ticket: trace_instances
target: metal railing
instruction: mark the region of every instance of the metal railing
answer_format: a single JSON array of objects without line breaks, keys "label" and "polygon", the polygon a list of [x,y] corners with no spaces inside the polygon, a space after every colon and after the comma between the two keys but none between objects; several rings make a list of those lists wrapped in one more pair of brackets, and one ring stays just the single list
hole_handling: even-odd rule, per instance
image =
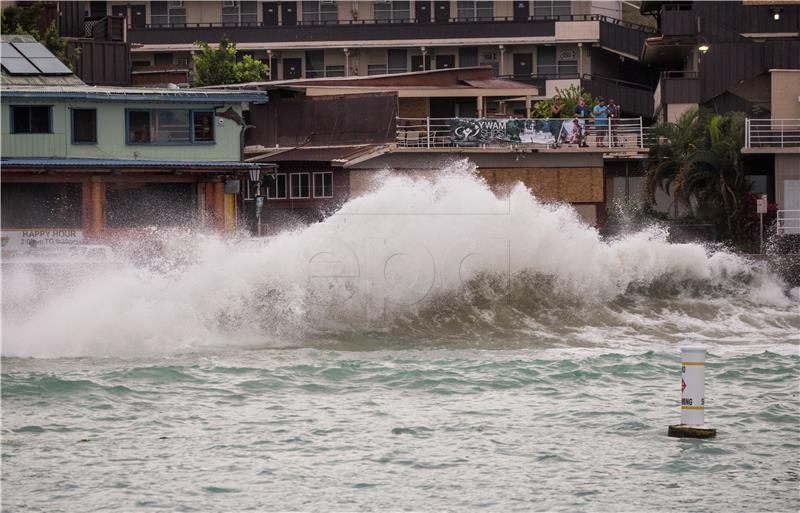
[{"label": "metal railing", "polygon": [[197,28],[269,28],[278,26],[287,27],[310,26],[361,25],[430,25],[476,23],[505,22],[569,21],[600,21],[632,29],[650,32],[655,32],[653,28],[624,21],[602,15],[592,14],[570,14],[568,15],[532,15],[522,18],[511,16],[488,16],[476,18],[450,17],[446,20],[437,20],[433,18],[429,20],[405,19],[390,20],[384,19],[347,19],[325,20],[306,20],[298,19],[293,23],[277,25],[266,22],[244,21],[240,22],[160,23],[152,23],[136,27],[131,26],[128,28],[137,29]]},{"label": "metal railing", "polygon": [[399,148],[459,148],[536,147],[540,148],[569,147],[600,147],[612,150],[644,149],[647,136],[641,118],[614,118],[602,120],[576,120],[569,118],[552,119],[544,118],[520,118],[499,117],[495,118],[397,118],[396,142]]},{"label": "metal railing", "polygon": [[751,119],[746,119],[745,144],[745,148],[749,149],[754,148],[800,148],[800,119]]},{"label": "metal railing", "polygon": [[777,210],[777,216],[776,229],[777,235],[781,235],[800,234],[800,210]]}]

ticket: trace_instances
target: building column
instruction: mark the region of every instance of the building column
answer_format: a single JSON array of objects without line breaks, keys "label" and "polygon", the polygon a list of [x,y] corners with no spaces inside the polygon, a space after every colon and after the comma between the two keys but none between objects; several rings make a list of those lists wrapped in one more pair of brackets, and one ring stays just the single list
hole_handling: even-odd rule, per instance
[{"label": "building column", "polygon": [[213,221],[213,226],[216,230],[223,231],[225,227],[225,201],[224,182],[220,181],[212,183],[213,191],[212,215]]},{"label": "building column", "polygon": [[101,181],[93,181],[91,183],[91,227],[90,232],[93,237],[97,238],[101,237],[106,228],[105,223],[105,196],[106,190],[105,183]]},{"label": "building column", "polygon": [[529,96],[525,96],[525,101],[526,115],[527,119],[532,117],[532,110],[531,108],[532,104],[532,100],[531,96],[527,95]]},{"label": "building column", "polygon": [[227,233],[232,233],[235,231],[236,207],[236,194],[230,193],[224,193],[224,231]]},{"label": "building column", "polygon": [[484,97],[482,96],[478,96],[477,98],[476,96],[477,112],[477,117],[480,118],[484,117]]}]

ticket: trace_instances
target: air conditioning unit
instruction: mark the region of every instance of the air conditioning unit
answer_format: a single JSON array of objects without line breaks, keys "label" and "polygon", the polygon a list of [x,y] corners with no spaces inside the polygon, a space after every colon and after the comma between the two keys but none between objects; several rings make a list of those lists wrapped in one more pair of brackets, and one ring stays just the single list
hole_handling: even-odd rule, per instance
[{"label": "air conditioning unit", "polygon": [[484,56],[483,60],[486,61],[495,61],[498,59],[497,54],[498,53],[485,53]]},{"label": "air conditioning unit", "polygon": [[183,8],[184,4],[183,0],[170,0],[169,3],[169,8]]},{"label": "air conditioning unit", "polygon": [[320,3],[324,5],[335,5],[337,1],[333,0],[321,0]]},{"label": "air conditioning unit", "polygon": [[237,7],[238,5],[238,1],[230,0],[225,0],[222,3],[224,8],[225,7]]}]

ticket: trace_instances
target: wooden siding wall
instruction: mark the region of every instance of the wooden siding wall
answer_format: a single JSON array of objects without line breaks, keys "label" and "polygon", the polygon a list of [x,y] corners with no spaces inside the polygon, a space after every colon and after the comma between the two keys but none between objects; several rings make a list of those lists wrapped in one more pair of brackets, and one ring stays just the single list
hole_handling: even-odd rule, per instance
[{"label": "wooden siding wall", "polygon": [[68,52],[72,53],[78,50],[80,51],[76,68],[76,74],[85,82],[90,85],[102,85],[127,86],[131,84],[131,68],[129,44],[124,42],[98,41],[92,39],[70,40]]},{"label": "wooden siding wall", "polygon": [[58,2],[59,6],[59,13],[58,22],[59,34],[63,37],[85,37],[84,20],[84,2],[72,1],[65,1],[63,2]]},{"label": "wooden siding wall", "polygon": [[247,132],[247,144],[260,144],[267,147],[279,146],[284,147],[379,143],[394,142],[396,134],[397,98],[396,93],[373,93],[338,96],[284,98],[272,97],[266,105],[251,105],[250,123],[256,127]]},{"label": "wooden siding wall", "polygon": [[[573,203],[600,203],[604,201],[603,167],[551,168],[527,167],[529,168],[479,168],[479,175],[498,193],[506,192],[517,183],[521,182],[532,190],[540,198],[546,201],[561,201]],[[350,170],[350,194],[356,196],[368,192],[373,188],[377,173],[372,170]],[[442,172],[437,170],[396,170],[392,173],[413,177],[430,178]]]}]

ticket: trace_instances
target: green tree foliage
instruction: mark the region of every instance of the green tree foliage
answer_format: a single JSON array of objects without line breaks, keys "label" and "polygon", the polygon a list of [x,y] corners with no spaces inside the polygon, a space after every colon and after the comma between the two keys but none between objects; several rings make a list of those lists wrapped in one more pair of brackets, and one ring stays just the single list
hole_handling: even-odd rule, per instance
[{"label": "green tree foliage", "polygon": [[725,239],[737,244],[750,243],[750,237],[743,220],[746,215],[747,196],[752,184],[746,179],[741,152],[744,140],[745,114],[738,112],[727,113],[723,115],[711,115],[704,111],[693,110],[686,113],[674,123],[664,123],[655,128],[656,143],[651,149],[646,164],[646,189],[650,202],[654,204],[656,190],[660,189],[689,206],[692,216],[702,222],[715,224]]},{"label": "green tree foliage", "polygon": [[0,29],[3,34],[31,35],[42,44],[61,61],[74,71],[79,54],[79,50],[68,52],[66,39],[59,36],[55,21],[51,23],[43,33],[39,32],[38,22],[43,13],[40,4],[33,4],[22,6],[10,6],[3,9],[0,22]]},{"label": "green tree foliage", "polygon": [[561,114],[561,118],[572,118],[574,109],[580,98],[584,99],[587,105],[591,106],[597,103],[598,99],[594,98],[586,91],[577,85],[572,85],[567,88],[563,89],[556,88],[556,94],[554,98],[538,101],[534,106],[532,115],[537,118],[549,118],[551,115],[551,108],[553,100],[556,97],[560,99],[562,107]]},{"label": "green tree foliage", "polygon": [[195,42],[195,45],[201,48],[201,52],[193,56],[195,71],[194,86],[206,86],[243,83],[262,80],[268,76],[268,66],[262,62],[254,59],[247,54],[238,62],[236,56],[237,52],[235,44],[231,43],[226,36],[220,40],[218,48],[211,48],[206,42],[200,41]]}]

